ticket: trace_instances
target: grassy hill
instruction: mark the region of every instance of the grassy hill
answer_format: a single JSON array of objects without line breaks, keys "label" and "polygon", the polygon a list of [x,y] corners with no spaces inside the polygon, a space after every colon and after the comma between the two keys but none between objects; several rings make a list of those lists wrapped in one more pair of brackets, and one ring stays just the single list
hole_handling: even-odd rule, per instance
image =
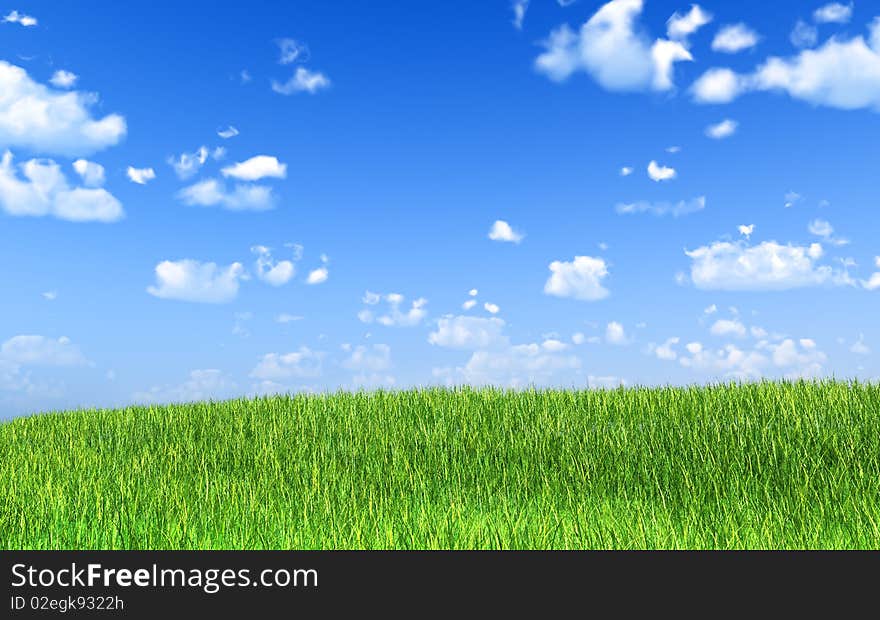
[{"label": "grassy hill", "polygon": [[880,385],[855,383],[764,383],[698,388],[641,388],[606,391],[511,391],[468,389],[285,396],[224,402],[55,413],[17,419],[0,425],[0,548],[196,549],[228,548],[880,548]]}]

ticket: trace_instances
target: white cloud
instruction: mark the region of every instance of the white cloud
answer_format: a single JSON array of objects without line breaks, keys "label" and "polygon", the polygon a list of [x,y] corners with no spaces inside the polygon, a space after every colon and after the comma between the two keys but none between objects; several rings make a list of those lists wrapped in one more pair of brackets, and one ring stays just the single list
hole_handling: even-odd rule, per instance
[{"label": "white cloud", "polygon": [[699,103],[728,103],[737,97],[746,87],[744,79],[733,71],[725,68],[713,68],[702,74],[691,87],[691,92],[695,101]]},{"label": "white cloud", "polygon": [[6,340],[0,347],[0,360],[12,364],[24,366],[80,366],[88,363],[78,347],[71,342],[69,338],[63,336],[56,339],[49,338],[39,335],[19,335]]},{"label": "white cloud", "polygon": [[716,124],[710,125],[706,128],[705,133],[707,136],[713,139],[722,139],[733,135],[738,130],[738,122],[731,119],[725,119]]},{"label": "white cloud", "polygon": [[751,350],[740,348],[732,343],[715,350],[707,348],[697,341],[686,344],[688,355],[683,355],[678,358],[679,364],[683,367],[702,372],[714,374],[729,378],[744,379],[754,379],[763,377],[766,373],[783,374],[786,378],[813,377],[821,374],[823,365],[827,360],[827,356],[817,348],[816,342],[808,338],[796,340],[788,338],[776,342],[758,341]]},{"label": "white cloud", "polygon": [[798,20],[795,25],[789,37],[790,42],[797,48],[809,48],[814,46],[818,40],[818,31],[816,27],[802,20]]},{"label": "white cloud", "polygon": [[434,374],[438,377],[444,377],[451,383],[463,382],[475,385],[504,385],[512,387],[520,387],[552,383],[563,384],[562,376],[580,368],[581,364],[579,357],[560,353],[554,350],[555,346],[546,347],[540,344],[532,343],[491,350],[480,350],[473,352],[466,364],[462,367],[435,369]]},{"label": "white cloud", "polygon": [[236,136],[240,133],[236,127],[232,126],[228,126],[226,129],[217,131],[218,136],[223,139],[229,139]]},{"label": "white cloud", "polygon": [[484,309],[488,312],[492,314],[497,314],[500,312],[500,308],[497,304],[486,302],[484,305]]},{"label": "white cloud", "polygon": [[52,85],[58,88],[68,89],[73,87],[78,79],[78,75],[66,70],[56,70],[49,81]]},{"label": "white cloud", "polygon": [[609,275],[608,267],[604,259],[587,256],[575,256],[572,262],[556,261],[551,262],[549,266],[551,275],[545,284],[544,290],[546,294],[562,297],[570,297],[581,300],[590,301],[595,301],[603,299],[609,295],[609,291],[602,285],[602,281]]},{"label": "white cloud", "polygon": [[33,27],[37,25],[38,21],[35,17],[28,15],[19,13],[17,10],[13,10],[2,18],[3,23],[16,23],[26,27]]},{"label": "white cloud", "polygon": [[280,381],[301,378],[312,378],[320,376],[322,372],[324,353],[314,351],[305,346],[301,346],[297,351],[283,354],[271,353],[264,355],[249,375],[253,378],[269,381]]},{"label": "white cloud", "polygon": [[743,23],[739,23],[731,25],[727,25],[721,28],[714,38],[711,45],[712,49],[719,52],[728,53],[736,53],[755,46],[758,42],[759,38],[756,32]]},{"label": "white cloud", "polygon": [[231,192],[216,179],[208,179],[182,189],[177,194],[178,198],[188,206],[219,206],[226,209],[235,211],[246,210],[266,210],[274,208],[276,201],[271,187],[253,184],[237,184]]},{"label": "white cloud", "polygon": [[474,288],[475,289],[470,289],[468,293],[471,297],[476,297],[478,294],[478,290]]},{"label": "white cloud", "polygon": [[282,179],[286,177],[287,165],[282,163],[274,156],[259,155],[250,158],[243,162],[238,162],[233,165],[225,167],[221,170],[224,177],[232,177],[239,180],[248,181],[254,181],[269,177]]},{"label": "white cloud", "polygon": [[0,161],[0,208],[14,216],[51,216],[69,221],[84,222],[90,221],[113,222],[125,216],[122,206],[118,200],[106,190],[98,188],[70,187],[59,165],[51,160],[31,159],[18,166],[25,179],[19,177],[10,152],[6,151]]},{"label": "white cloud", "polygon": [[494,241],[517,243],[521,242],[525,235],[511,228],[511,227],[506,221],[500,220],[496,220],[492,226],[488,234],[488,238]]},{"label": "white cloud", "polygon": [[509,345],[507,337],[503,333],[505,322],[501,319],[464,316],[453,316],[449,315],[439,319],[436,330],[429,334],[428,340],[430,344],[446,348],[472,350],[503,348]]},{"label": "white cloud", "polygon": [[[870,290],[875,290],[880,289],[880,271],[876,271],[878,272],[873,273],[867,281],[862,281],[862,285],[865,289]],[[875,266],[880,270],[880,255],[875,258]]]},{"label": "white cloud", "polygon": [[226,303],[232,301],[238,294],[240,280],[245,278],[245,269],[238,261],[226,267],[220,267],[212,262],[204,263],[189,259],[176,261],[161,261],[155,268],[156,285],[147,287],[147,293],[159,298],[202,303]]},{"label": "white cloud", "polygon": [[17,147],[39,152],[70,156],[88,155],[118,143],[126,132],[125,118],[117,114],[110,114],[100,119],[91,117],[90,108],[98,102],[97,94],[72,91],[58,91],[33,81],[24,69],[0,60],[0,148]]},{"label": "white cloud", "polygon": [[868,355],[871,353],[871,349],[866,345],[865,341],[864,334],[860,334],[858,339],[850,348],[850,352],[860,355]]},{"label": "white cloud", "polygon": [[50,291],[46,291],[42,293],[41,294],[42,297],[48,301],[53,301],[57,299],[58,295],[57,291],[52,290]]},{"label": "white cloud", "polygon": [[329,277],[329,272],[327,267],[321,267],[310,271],[305,282],[310,285],[314,285],[322,283],[327,281]]},{"label": "white cloud", "polygon": [[815,10],[813,14],[814,21],[821,23],[837,23],[841,24],[848,23],[852,17],[853,3],[847,5],[837,2],[832,2],[821,7]]},{"label": "white cloud", "polygon": [[105,168],[99,164],[83,159],[79,159],[73,162],[72,166],[77,174],[82,178],[84,185],[91,187],[98,187],[104,184],[105,178]]},{"label": "white cloud", "polygon": [[544,44],[546,51],[535,60],[535,69],[556,81],[563,81],[576,71],[588,72],[604,89],[616,91],[670,90],[673,86],[672,74],[675,62],[694,60],[683,42],[658,39],[654,42],[636,31],[636,20],[643,8],[643,0],[613,0],[603,5],[575,34],[566,24],[552,32]]},{"label": "white cloud", "polygon": [[709,315],[711,315],[717,313],[718,309],[716,304],[711,304],[711,305],[705,308],[704,310],[704,314]]},{"label": "white cloud", "polygon": [[738,232],[748,240],[754,232],[755,228],[754,224],[748,225],[738,225]]},{"label": "white cloud", "polygon": [[773,91],[786,92],[792,97],[814,104],[848,110],[867,108],[880,112],[880,17],[869,24],[869,39],[861,35],[850,38],[832,37],[817,49],[808,49],[788,58],[770,57],[751,74],[739,75],[728,69],[711,69],[698,79],[693,88],[694,97],[698,102],[725,103],[747,91]]},{"label": "white cloud", "polygon": [[215,159],[221,159],[225,154],[225,149],[218,147],[212,154],[207,147],[203,145],[198,148],[194,153],[183,153],[176,157],[169,157],[167,161],[173,168],[178,177],[182,180],[188,179],[195,175],[211,155]]},{"label": "white cloud", "polygon": [[784,208],[791,208],[801,201],[802,196],[796,192],[790,191],[785,194],[784,199]]},{"label": "white cloud", "polygon": [[529,4],[529,0],[514,0],[512,3],[512,8],[514,13],[513,24],[517,30],[522,30],[523,23]]},{"label": "white cloud", "polygon": [[679,344],[681,338],[673,337],[668,339],[661,345],[653,348],[653,351],[658,358],[664,360],[673,360],[677,359],[677,353],[672,346]]},{"label": "white cloud", "polygon": [[831,224],[826,220],[818,218],[811,221],[808,225],[808,230],[811,234],[822,237],[827,238],[833,234],[834,230]]},{"label": "white cloud", "polygon": [[575,332],[571,337],[572,343],[576,345],[583,345],[586,340],[586,335],[581,332]]},{"label": "white cloud", "polygon": [[689,12],[685,14],[681,14],[677,12],[672,15],[667,22],[667,35],[670,39],[679,40],[684,40],[703,26],[711,22],[713,17],[712,15],[704,10],[698,4],[692,4]]},{"label": "white cloud", "polygon": [[747,332],[746,328],[738,319],[719,319],[711,326],[710,331],[713,335],[722,336],[733,335],[739,337],[744,337]]},{"label": "white cloud", "polygon": [[645,201],[625,204],[623,203],[616,205],[615,210],[620,214],[626,214],[651,213],[657,216],[661,216],[669,214],[674,217],[678,217],[700,211],[704,209],[706,205],[706,200],[705,196],[701,196],[688,201],[683,200],[673,204],[666,202],[657,202],[653,203]]},{"label": "white cloud", "polygon": [[151,180],[156,179],[156,174],[153,168],[150,167],[146,168],[135,168],[129,165],[126,171],[127,176],[133,183],[144,185]]},{"label": "white cloud", "polygon": [[310,53],[307,45],[291,38],[282,38],[275,41],[279,48],[279,56],[278,63],[284,65],[291,64],[297,62],[304,62],[309,59]]},{"label": "white cloud", "polygon": [[287,323],[300,321],[304,319],[304,317],[299,315],[294,315],[287,313],[282,313],[276,316],[275,321],[281,324],[287,324]]},{"label": "white cloud", "polygon": [[678,153],[682,150],[680,146],[670,146],[665,148],[665,152],[672,154]]},{"label": "white cloud", "polygon": [[629,343],[629,339],[626,334],[623,325],[618,322],[614,321],[607,324],[605,336],[606,342],[615,345],[625,345]]},{"label": "white cloud", "polygon": [[634,171],[632,167],[626,166],[622,166],[619,172],[620,176],[626,177],[627,176],[631,175]]},{"label": "white cloud", "polygon": [[200,369],[191,371],[186,381],[178,385],[166,386],[156,386],[147,391],[137,392],[131,397],[135,402],[154,403],[191,402],[225,398],[233,395],[237,389],[236,383],[218,369]]},{"label": "white cloud", "polygon": [[716,242],[685,253],[692,259],[691,278],[697,288],[711,290],[753,291],[766,290],[780,290],[817,285],[825,283],[841,284],[846,282],[830,266],[817,264],[824,252],[821,244],[815,243],[808,246],[782,245],[774,241],[766,241],[752,247],[743,242]]},{"label": "white cloud", "polygon": [[469,310],[473,308],[477,305],[477,301],[473,299],[472,299],[465,301],[462,305],[462,309],[465,310]]},{"label": "white cloud", "polygon": [[271,249],[265,246],[258,245],[251,248],[251,251],[257,256],[256,263],[256,273],[259,280],[276,287],[284,285],[294,277],[296,270],[294,263],[289,260],[276,261],[271,254]]},{"label": "white cloud", "polygon": [[323,73],[310,71],[304,67],[298,67],[295,73],[288,81],[283,83],[273,80],[271,83],[272,90],[280,94],[288,95],[300,92],[307,92],[312,95],[330,86],[331,82]]},{"label": "white cloud", "polygon": [[405,300],[403,295],[396,293],[391,293],[383,296],[367,291],[363,300],[365,304],[372,306],[377,305],[382,298],[388,305],[388,312],[377,317],[370,309],[364,309],[358,313],[358,319],[365,323],[375,322],[388,327],[410,327],[418,325],[427,315],[427,299],[419,298],[413,301],[408,311],[404,312],[399,308]]},{"label": "white cloud", "polygon": [[658,182],[674,179],[677,175],[676,170],[673,168],[660,165],[653,159],[648,165],[647,169],[648,175],[653,181]]}]

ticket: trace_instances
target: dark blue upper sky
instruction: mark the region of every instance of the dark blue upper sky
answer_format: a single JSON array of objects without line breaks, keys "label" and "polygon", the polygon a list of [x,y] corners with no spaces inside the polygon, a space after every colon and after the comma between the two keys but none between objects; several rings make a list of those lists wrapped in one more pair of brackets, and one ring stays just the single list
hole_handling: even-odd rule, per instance
[{"label": "dark blue upper sky", "polygon": [[742,2],[689,4],[656,0],[404,3],[313,1],[231,3],[19,2],[0,11],[0,151],[5,152],[0,179],[0,416],[58,407],[343,387],[448,383],[590,386],[789,376],[877,377],[879,255],[875,131],[880,103],[880,9],[869,3]]}]

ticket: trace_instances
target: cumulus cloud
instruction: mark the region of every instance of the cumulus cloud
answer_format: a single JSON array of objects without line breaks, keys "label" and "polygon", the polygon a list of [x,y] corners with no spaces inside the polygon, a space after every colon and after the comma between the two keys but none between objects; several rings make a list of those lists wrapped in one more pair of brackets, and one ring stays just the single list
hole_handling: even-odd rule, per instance
[{"label": "cumulus cloud", "polygon": [[678,355],[674,348],[680,341],[680,337],[670,337],[662,344],[655,347],[650,347],[650,349],[656,356],[658,358],[662,360],[677,360]]},{"label": "cumulus cloud", "polygon": [[203,263],[195,260],[186,259],[177,261],[161,261],[155,268],[156,284],[148,287],[146,292],[158,298],[203,303],[228,303],[238,295],[240,281],[246,277],[244,268],[238,261],[224,268],[212,262]]},{"label": "cumulus cloud", "polygon": [[259,155],[250,158],[243,162],[239,162],[223,168],[221,171],[224,177],[232,177],[239,180],[248,181],[255,181],[264,178],[278,178],[282,179],[286,177],[287,165],[282,163],[274,156]]},{"label": "cumulus cloud", "polygon": [[858,340],[850,347],[849,351],[858,355],[868,355],[871,353],[871,349],[866,345],[865,340],[864,334],[860,334]]},{"label": "cumulus cloud", "polygon": [[692,4],[690,9],[687,13],[683,14],[677,12],[671,16],[667,22],[667,35],[670,39],[679,40],[685,40],[703,26],[712,21],[713,16],[696,4]]},{"label": "cumulus cloud", "polygon": [[176,157],[171,156],[167,160],[174,170],[177,176],[182,180],[188,179],[195,175],[206,162],[210,154],[207,146],[202,146],[193,153],[183,153]]},{"label": "cumulus cloud", "polygon": [[126,134],[126,123],[124,118],[117,114],[110,114],[99,119],[93,118],[90,110],[98,101],[97,94],[72,91],[58,91],[33,81],[24,69],[0,60],[0,147],[16,147],[44,153],[68,156],[86,156],[118,143]]},{"label": "cumulus cloud", "polygon": [[619,172],[620,176],[626,177],[627,176],[631,175],[634,171],[632,167],[626,166],[624,166],[620,168]]},{"label": "cumulus cloud", "polygon": [[629,339],[622,324],[618,322],[614,321],[607,324],[605,336],[606,342],[615,345],[625,345],[629,343]]},{"label": "cumulus cloud", "polygon": [[821,7],[815,10],[813,14],[813,19],[818,23],[836,23],[841,24],[848,23],[852,17],[853,7],[852,3],[846,5],[838,2],[832,2]]},{"label": "cumulus cloud", "polygon": [[328,77],[320,72],[314,72],[309,70],[304,67],[298,67],[293,76],[287,81],[283,83],[273,80],[271,83],[272,90],[280,94],[287,95],[302,92],[306,92],[310,94],[314,94],[321,90],[328,88],[331,83]]},{"label": "cumulus cloud", "polygon": [[105,168],[99,164],[83,159],[79,159],[73,162],[72,166],[74,170],[81,178],[85,186],[92,187],[97,187],[103,185],[105,178]]},{"label": "cumulus cloud", "polygon": [[49,81],[54,86],[58,88],[68,89],[73,87],[78,79],[78,75],[66,70],[56,70],[53,74]]},{"label": "cumulus cloud", "polygon": [[669,167],[660,165],[653,159],[648,165],[647,169],[648,175],[655,182],[665,181],[674,179],[677,175],[676,169]]},{"label": "cumulus cloud", "polygon": [[323,283],[327,281],[329,277],[329,271],[327,267],[320,267],[310,271],[305,282],[310,285],[314,285]]},{"label": "cumulus cloud", "polygon": [[131,397],[136,403],[160,403],[191,402],[227,398],[235,394],[237,387],[235,382],[218,369],[198,369],[190,372],[188,378],[179,385],[155,386],[146,391],[137,392]]},{"label": "cumulus cloud", "polygon": [[723,139],[732,136],[738,128],[738,122],[731,119],[725,119],[716,124],[710,125],[706,128],[705,133],[707,136],[713,139]]},{"label": "cumulus cloud", "polygon": [[146,168],[135,168],[129,165],[126,171],[127,177],[133,182],[137,184],[143,185],[156,178],[156,174],[153,168],[150,167]]},{"label": "cumulus cloud", "polygon": [[[575,34],[566,24],[552,32],[544,44],[546,50],[535,59],[535,68],[555,81],[563,81],[579,70],[588,73],[604,88],[611,91],[643,91],[648,90],[665,91],[673,88],[673,69],[676,62],[693,60],[685,42],[658,38],[653,42],[638,30],[636,22],[643,9],[643,0],[612,0],[601,7]],[[687,29],[687,18],[675,30]]]},{"label": "cumulus cloud", "polygon": [[619,203],[615,208],[618,214],[629,214],[650,213],[657,216],[670,215],[677,217],[701,211],[706,208],[706,196],[701,196],[687,201],[683,200],[676,203],[639,201],[635,203]]},{"label": "cumulus cloud", "polygon": [[295,274],[296,270],[294,263],[290,260],[284,260],[278,261],[273,258],[271,253],[271,249],[265,246],[258,245],[251,248],[252,253],[256,254],[256,273],[259,280],[276,287],[284,285],[292,279]]},{"label": "cumulus cloud", "polygon": [[63,336],[55,339],[39,335],[19,335],[6,340],[0,347],[0,361],[22,366],[78,366],[87,364],[88,362],[77,346],[73,344],[69,338]]},{"label": "cumulus cloud", "polygon": [[534,343],[509,346],[505,348],[474,351],[466,363],[462,367],[434,369],[435,377],[444,378],[450,383],[463,382],[474,385],[504,385],[512,387],[523,387],[528,385],[563,384],[565,375],[581,368],[581,362],[578,357],[560,352],[553,342],[540,344]]},{"label": "cumulus cloud", "polygon": [[304,317],[300,315],[295,315],[288,313],[282,313],[277,315],[275,319],[276,323],[285,324],[300,321],[304,319]]},{"label": "cumulus cloud", "polygon": [[710,333],[717,336],[722,336],[733,335],[739,337],[744,337],[747,332],[746,328],[738,319],[719,319],[710,327]]},{"label": "cumulus cloud", "polygon": [[506,221],[500,220],[496,220],[492,226],[488,234],[488,238],[494,241],[508,242],[515,243],[520,243],[524,237],[522,233],[515,231]]},{"label": "cumulus cloud", "polygon": [[[863,287],[868,290],[875,290],[880,289],[880,271],[876,271],[870,276],[868,280],[862,282]],[[880,255],[875,258],[875,265],[878,270],[880,270]]]},{"label": "cumulus cloud", "polygon": [[32,159],[19,165],[21,177],[13,163],[13,155],[7,150],[0,161],[0,208],[14,216],[51,216],[61,219],[78,222],[113,222],[122,218],[124,213],[121,203],[105,189],[98,188],[70,187],[59,165],[51,160]]},{"label": "cumulus cloud", "polygon": [[498,314],[500,311],[500,307],[496,304],[487,301],[484,305],[484,309],[491,314]]},{"label": "cumulus cloud", "polygon": [[719,241],[684,253],[691,258],[691,279],[696,287],[701,289],[742,291],[781,290],[818,285],[827,283],[838,284],[846,283],[841,274],[835,273],[830,266],[818,264],[824,253],[821,244],[815,243],[808,246],[783,245],[773,241],[768,241],[752,246],[742,242],[735,243]]},{"label": "cumulus cloud", "polygon": [[16,10],[13,10],[2,18],[2,23],[14,23],[26,27],[33,27],[38,25],[38,20],[32,16],[20,13]]},{"label": "cumulus cloud", "polygon": [[753,47],[758,44],[759,38],[756,32],[743,23],[736,23],[738,24],[727,25],[721,28],[715,36],[711,45],[712,49],[719,52],[728,53],[736,53]]},{"label": "cumulus cloud", "polygon": [[738,74],[728,69],[710,69],[695,82],[692,91],[695,100],[704,103],[725,103],[748,91],[777,91],[812,104],[848,110],[865,108],[880,112],[880,17],[869,24],[869,38],[859,35],[850,38],[832,37],[817,49],[806,49],[791,57],[770,57],[751,74]]},{"label": "cumulus cloud", "polygon": [[236,184],[230,192],[223,183],[216,179],[206,179],[195,184],[184,188],[177,193],[178,198],[185,204],[191,206],[216,206],[233,211],[252,210],[260,211],[275,208],[275,198],[271,187],[255,184]]},{"label": "cumulus cloud", "polygon": [[549,295],[561,297],[569,297],[586,301],[595,301],[603,299],[609,295],[609,291],[603,286],[602,282],[609,274],[608,267],[604,259],[587,256],[575,256],[572,262],[554,261],[548,266],[552,274],[545,283],[544,292]]},{"label": "cumulus cloud", "polygon": [[305,346],[301,346],[298,350],[284,354],[270,353],[263,356],[249,375],[253,378],[268,381],[283,381],[294,379],[319,377],[322,373],[324,353],[315,351]]},{"label": "cumulus cloud", "polygon": [[418,298],[411,302],[410,308],[406,311],[400,309],[405,300],[403,295],[396,293],[381,295],[367,291],[363,300],[366,305],[375,307],[383,298],[388,307],[387,313],[377,316],[374,311],[365,308],[358,313],[358,319],[365,323],[375,322],[388,327],[410,327],[418,325],[427,315],[427,298]]},{"label": "cumulus cloud", "polygon": [[505,322],[501,319],[464,316],[453,316],[449,315],[439,319],[436,330],[429,334],[428,340],[430,344],[446,348],[471,350],[490,349],[507,346],[509,343],[507,337],[503,333]]},{"label": "cumulus cloud", "polygon": [[748,225],[738,225],[738,232],[748,240],[754,232],[755,228],[754,224]]}]

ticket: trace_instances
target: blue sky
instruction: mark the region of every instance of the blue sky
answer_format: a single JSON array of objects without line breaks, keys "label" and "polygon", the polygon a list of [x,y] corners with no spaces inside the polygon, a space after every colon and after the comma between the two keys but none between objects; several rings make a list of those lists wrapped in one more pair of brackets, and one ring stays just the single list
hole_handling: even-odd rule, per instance
[{"label": "blue sky", "polygon": [[878,378],[880,232],[874,152],[880,99],[880,11],[868,3],[667,2],[658,0],[402,3],[288,2],[152,4],[24,2],[0,8],[0,261],[0,417],[49,409],[173,401],[289,391],[456,384],[603,386],[808,376]]}]

